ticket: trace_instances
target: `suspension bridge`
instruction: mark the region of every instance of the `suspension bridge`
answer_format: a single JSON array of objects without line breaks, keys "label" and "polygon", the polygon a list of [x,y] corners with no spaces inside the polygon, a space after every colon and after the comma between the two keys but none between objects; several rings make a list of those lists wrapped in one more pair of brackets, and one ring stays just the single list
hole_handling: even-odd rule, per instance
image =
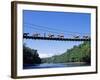
[{"label": "suspension bridge", "polygon": [[[30,33],[26,32],[23,33],[23,38],[26,39],[40,40],[52,40],[65,41],[91,41],[91,39],[89,35],[87,35],[87,33],[72,32],[68,31],[62,31],[57,29],[51,28],[44,26],[42,26],[34,24],[23,24],[25,25],[29,25],[25,27],[29,28],[33,30],[37,30],[35,32],[33,31],[34,32],[31,36]],[[44,34],[41,34],[40,31],[44,32]],[[63,32],[65,34],[59,34]],[[84,36],[79,36],[82,34]],[[70,36],[65,36],[67,35],[72,35]],[[56,32],[56,36],[55,34]]]},{"label": "suspension bridge", "polygon": [[78,38],[54,38],[44,37],[40,37],[28,36],[23,36],[23,38],[28,39],[33,39],[37,40],[35,39],[40,40],[52,40],[65,41],[90,41],[92,39],[88,38],[90,39]]}]

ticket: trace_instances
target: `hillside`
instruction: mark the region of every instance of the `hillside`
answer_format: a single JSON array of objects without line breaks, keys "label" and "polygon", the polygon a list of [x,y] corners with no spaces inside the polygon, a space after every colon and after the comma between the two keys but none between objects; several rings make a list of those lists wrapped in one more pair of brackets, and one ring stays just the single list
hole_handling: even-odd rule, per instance
[{"label": "hillside", "polygon": [[60,55],[56,55],[48,58],[43,58],[42,61],[44,63],[60,63],[73,62],[85,62],[89,64],[90,64],[91,60],[91,53],[90,42],[86,41],[88,42],[83,42],[83,43],[77,46],[72,47],[74,48],[69,49],[65,52]]},{"label": "hillside", "polygon": [[37,51],[38,50],[32,49],[28,47],[24,44],[23,47],[23,65],[28,64],[40,64],[41,62],[41,60]]}]

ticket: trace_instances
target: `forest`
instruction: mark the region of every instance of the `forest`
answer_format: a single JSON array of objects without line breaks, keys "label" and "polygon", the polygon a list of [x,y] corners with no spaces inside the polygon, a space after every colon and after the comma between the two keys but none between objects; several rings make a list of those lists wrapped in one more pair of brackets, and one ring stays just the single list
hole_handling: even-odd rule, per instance
[{"label": "forest", "polygon": [[77,46],[73,46],[73,48],[69,49],[68,49],[63,53],[60,55],[55,55],[51,57],[44,58],[40,58],[39,55],[38,51],[30,48],[25,45],[23,45],[23,63],[26,64],[34,64],[49,63],[60,63],[75,62],[84,62],[88,64],[92,63],[91,62],[91,49],[90,42],[88,41],[86,41],[81,44]]},{"label": "forest", "polygon": [[32,49],[28,47],[24,44],[23,47],[23,64],[40,64],[41,62],[41,58],[40,58],[38,53],[37,50],[33,49]]},{"label": "forest", "polygon": [[91,63],[91,53],[90,42],[88,41],[86,42],[84,42],[78,46],[74,46],[73,48],[69,49],[65,52],[60,55],[56,55],[51,57],[42,59],[42,62],[45,63],[60,63],[73,62],[85,62],[89,64]]}]

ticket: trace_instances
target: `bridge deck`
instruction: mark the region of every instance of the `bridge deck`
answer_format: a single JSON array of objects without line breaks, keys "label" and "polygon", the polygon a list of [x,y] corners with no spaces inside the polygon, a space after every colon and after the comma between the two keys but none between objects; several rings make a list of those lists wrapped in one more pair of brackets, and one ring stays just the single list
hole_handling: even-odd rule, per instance
[{"label": "bridge deck", "polygon": [[76,38],[78,39],[72,38],[55,38],[43,37],[39,37],[27,36],[23,36],[24,39],[32,39],[45,40],[53,40],[66,41],[90,41],[92,39],[82,39]]}]

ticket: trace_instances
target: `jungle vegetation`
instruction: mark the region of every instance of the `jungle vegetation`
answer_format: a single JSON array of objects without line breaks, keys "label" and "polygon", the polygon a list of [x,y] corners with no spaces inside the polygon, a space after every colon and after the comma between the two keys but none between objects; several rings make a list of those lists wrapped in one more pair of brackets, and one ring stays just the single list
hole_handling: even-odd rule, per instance
[{"label": "jungle vegetation", "polygon": [[40,64],[41,62],[41,60],[37,51],[38,50],[32,49],[28,47],[24,44],[23,47],[23,64]]},{"label": "jungle vegetation", "polygon": [[23,64],[34,64],[49,63],[60,63],[75,62],[84,62],[90,64],[91,62],[91,49],[90,42],[88,41],[86,41],[81,44],[77,46],[73,46],[73,48],[69,49],[68,49],[63,53],[60,55],[55,55],[51,57],[45,58],[40,58],[39,55],[38,51],[34,49],[32,49],[28,47],[24,44],[23,47]]},{"label": "jungle vegetation", "polygon": [[85,62],[89,64],[91,63],[91,49],[90,42],[89,41],[85,42],[87,41],[84,42],[81,44],[77,46],[72,47],[74,48],[69,49],[60,55],[54,55],[54,56],[42,59],[42,62],[45,63],[60,63],[73,62]]}]

